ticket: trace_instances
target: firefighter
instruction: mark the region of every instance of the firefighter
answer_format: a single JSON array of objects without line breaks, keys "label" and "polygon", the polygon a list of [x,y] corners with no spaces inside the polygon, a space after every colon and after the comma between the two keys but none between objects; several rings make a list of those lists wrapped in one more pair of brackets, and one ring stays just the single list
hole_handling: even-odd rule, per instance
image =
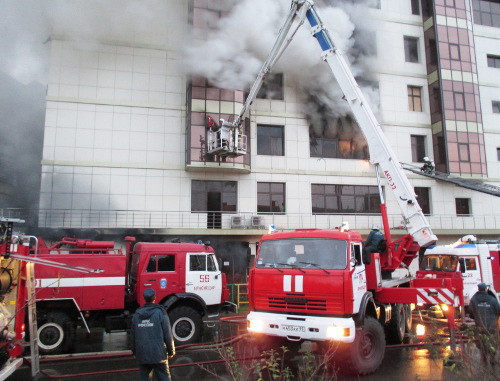
[{"label": "firefighter", "polygon": [[369,234],[365,243],[365,250],[368,252],[366,253],[379,252],[384,250],[380,250],[380,246],[383,244],[384,236],[380,229],[379,225],[375,224],[374,224],[370,233]]},{"label": "firefighter", "polygon": [[421,168],[421,171],[425,173],[429,173],[430,174],[434,172],[435,166],[434,162],[427,157],[425,157],[423,158],[424,164]]},{"label": "firefighter", "polygon": [[478,345],[481,352],[483,361],[491,364],[496,355],[496,340],[498,333],[498,319],[500,315],[500,306],[496,298],[488,293],[487,290],[488,286],[484,283],[478,283],[478,290],[473,296],[470,301],[470,305],[475,323],[478,330]]},{"label": "firefighter", "polygon": [[168,363],[168,358],[172,358],[175,354],[175,349],[170,324],[167,313],[161,305],[155,304],[155,291],[149,288],[144,291],[143,296],[146,303],[142,307],[137,310],[132,319],[131,336],[132,351],[138,361],[141,381],[147,381],[151,372],[154,372],[157,380],[164,381],[171,381]]}]

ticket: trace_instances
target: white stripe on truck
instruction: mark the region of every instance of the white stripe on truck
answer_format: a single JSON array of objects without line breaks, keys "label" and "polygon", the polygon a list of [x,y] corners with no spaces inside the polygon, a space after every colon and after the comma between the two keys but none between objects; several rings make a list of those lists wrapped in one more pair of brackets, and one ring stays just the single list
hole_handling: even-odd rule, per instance
[{"label": "white stripe on truck", "polygon": [[118,286],[125,285],[125,277],[88,277],[86,278],[52,278],[36,279],[36,287],[40,288],[49,287],[64,287],[105,286]]}]

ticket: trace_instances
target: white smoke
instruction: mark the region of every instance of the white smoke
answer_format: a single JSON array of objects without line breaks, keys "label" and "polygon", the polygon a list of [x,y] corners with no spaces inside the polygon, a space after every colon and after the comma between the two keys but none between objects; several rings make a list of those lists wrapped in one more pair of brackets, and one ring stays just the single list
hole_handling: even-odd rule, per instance
[{"label": "white smoke", "polygon": [[[220,20],[216,30],[209,32],[205,41],[197,41],[186,50],[188,70],[193,74],[205,77],[213,84],[221,88],[236,89],[247,89],[254,80],[261,66],[272,46],[290,8],[290,0],[242,0],[237,3],[228,15]],[[329,110],[338,116],[346,116],[350,109],[342,99],[342,94],[332,78],[331,72],[320,57],[320,50],[307,28],[302,27],[272,72],[284,72],[287,79],[291,79],[295,82],[304,95],[313,94],[316,103],[328,105]],[[323,20],[329,30],[336,47],[342,50],[350,63],[353,74],[357,77],[369,78],[365,57],[370,46],[365,40],[355,41],[356,34],[367,36],[366,29],[374,25],[366,20],[367,5],[373,1],[352,1],[331,0],[322,2],[317,6]],[[378,98],[371,88],[367,87],[364,92],[373,107],[378,105]],[[305,113],[314,114],[308,111],[306,106]]]}]

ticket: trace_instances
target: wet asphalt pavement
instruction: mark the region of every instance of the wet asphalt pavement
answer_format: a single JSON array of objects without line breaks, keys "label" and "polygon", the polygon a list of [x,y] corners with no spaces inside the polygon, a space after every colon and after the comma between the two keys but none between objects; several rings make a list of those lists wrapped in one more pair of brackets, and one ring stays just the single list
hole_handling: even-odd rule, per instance
[{"label": "wet asphalt pavement", "polygon": [[[129,335],[124,332],[108,334],[101,329],[92,329],[90,336],[83,330],[78,331],[72,355],[41,357],[41,372],[35,380],[101,380],[112,381],[139,380],[139,375],[135,360],[129,351]],[[389,381],[394,380],[457,380],[456,376],[443,368],[442,359],[447,353],[432,357],[427,349],[411,348],[394,348],[388,347],[382,365],[376,373],[365,377],[350,376],[342,373],[337,374],[337,380]],[[178,349],[176,355],[170,362],[170,369],[173,380],[208,380],[227,379],[232,379],[221,361],[221,354],[215,348],[206,347],[197,348]],[[245,325],[211,321],[205,323],[203,342],[210,343],[219,338],[237,337],[246,332]],[[251,372],[251,359],[259,355],[251,340],[244,338],[230,344],[237,358],[249,358],[238,367],[244,372]],[[8,381],[23,381],[32,379],[28,360]],[[305,342],[299,354],[290,361],[290,367],[296,371],[302,364],[301,360],[305,352],[311,350],[311,345]],[[241,378],[250,380],[254,378]]]}]

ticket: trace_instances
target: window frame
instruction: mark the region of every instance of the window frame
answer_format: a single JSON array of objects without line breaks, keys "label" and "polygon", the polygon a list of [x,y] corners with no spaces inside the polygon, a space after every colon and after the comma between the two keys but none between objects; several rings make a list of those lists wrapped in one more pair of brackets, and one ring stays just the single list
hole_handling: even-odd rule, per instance
[{"label": "window frame", "polygon": [[[423,86],[407,85],[408,99],[408,107],[410,112],[423,112]],[[416,100],[418,100],[420,105],[420,109],[418,110],[416,106],[417,104]],[[415,94],[415,90],[418,90],[419,94],[417,95]]]},{"label": "window frame", "polygon": [[[285,125],[261,124],[257,124],[257,155],[278,156],[285,156]],[[273,137],[271,133],[266,135],[267,134],[260,133],[267,128],[276,130],[280,130],[280,137],[274,136]],[[281,139],[280,149],[282,153],[277,153],[273,152],[273,148],[278,146],[272,141],[277,141]],[[262,143],[265,138],[270,141],[266,142],[269,147],[265,151],[264,147],[266,147],[265,143]]]},{"label": "window frame", "polygon": [[487,66],[491,68],[500,68],[500,56],[495,55],[491,54],[487,54]]},{"label": "window frame", "polygon": [[[456,215],[459,216],[471,216],[472,214],[471,199],[469,198],[455,198]],[[464,208],[463,211],[467,211],[467,213],[459,213],[460,209],[461,209]],[[462,205],[458,204],[462,203]]]},{"label": "window frame", "polygon": [[[284,100],[284,73],[268,73],[259,90],[256,96],[256,99],[271,100]],[[274,92],[278,94],[277,96],[273,96]]]},{"label": "window frame", "polygon": [[411,11],[412,15],[419,15],[421,14],[420,5],[420,0],[411,0]]},{"label": "window frame", "polygon": [[431,193],[431,188],[429,187],[414,187],[415,194],[417,195],[417,201],[419,204],[421,208],[424,215],[430,215],[432,214]]},{"label": "window frame", "polygon": [[492,113],[495,114],[500,114],[500,101],[492,100]]},{"label": "window frame", "polygon": [[[286,214],[286,183],[278,182],[257,182],[257,214],[273,214],[282,215]],[[282,210],[278,211],[273,210],[273,202],[276,201],[275,197],[278,197],[281,196],[283,201],[282,204]],[[269,205],[266,205],[269,210],[262,210],[260,206],[264,206],[264,204],[260,204],[260,195],[264,195],[264,194],[268,196],[269,200]],[[273,186],[282,185],[282,192],[273,192],[273,187]],[[259,190],[259,185],[264,186],[265,185],[269,187],[269,192],[264,192]]]},{"label": "window frame", "polygon": [[[311,214],[316,215],[356,214],[375,214],[380,213],[380,194],[377,186],[367,185],[335,184],[327,184],[311,183]],[[367,194],[362,192],[363,189],[368,190]],[[362,210],[359,209],[363,206]]]},{"label": "window frame", "polygon": [[[405,58],[405,62],[410,63],[420,63],[420,59],[421,59],[419,51],[419,37],[409,36],[404,35],[404,46]],[[416,60],[413,60],[412,53],[413,46],[410,45],[410,43],[415,43],[415,46]]]},{"label": "window frame", "polygon": [[[426,145],[427,139],[426,135],[410,135],[410,139],[412,158],[412,162],[419,162],[419,163],[423,162],[423,158],[427,156],[426,151]],[[420,153],[423,152],[422,156],[420,157],[419,153]]]}]

